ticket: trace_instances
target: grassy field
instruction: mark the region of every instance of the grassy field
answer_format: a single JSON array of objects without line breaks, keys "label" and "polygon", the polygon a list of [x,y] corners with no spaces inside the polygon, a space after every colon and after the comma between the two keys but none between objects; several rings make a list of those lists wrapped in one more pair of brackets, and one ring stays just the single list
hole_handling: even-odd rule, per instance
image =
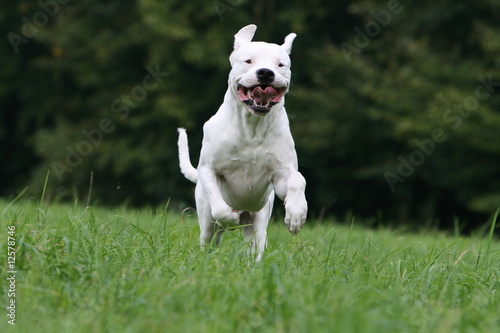
[{"label": "grassy field", "polygon": [[181,217],[180,213],[161,208],[150,210],[108,209],[54,204],[48,205],[26,200],[16,203],[0,202],[0,215],[2,226],[0,259],[4,268],[8,265],[8,228],[15,225],[15,273],[16,326],[8,324],[9,274],[2,268],[2,319],[0,331],[33,332],[341,332],[500,332],[500,243],[488,233],[482,237],[465,238],[437,233],[413,233],[390,230],[371,230],[356,224],[308,223],[298,237],[291,236],[281,222],[274,222],[269,228],[269,244],[263,263],[248,264],[246,254],[247,247],[239,231],[226,232],[221,249],[203,253],[198,246],[198,229],[195,217]]}]

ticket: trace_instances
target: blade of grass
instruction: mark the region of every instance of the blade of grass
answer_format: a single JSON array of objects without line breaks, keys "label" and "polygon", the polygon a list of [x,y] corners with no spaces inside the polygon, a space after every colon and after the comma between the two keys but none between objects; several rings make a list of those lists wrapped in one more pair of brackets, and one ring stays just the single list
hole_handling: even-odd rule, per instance
[{"label": "blade of grass", "polygon": [[48,209],[48,205],[44,207],[46,208],[42,210],[42,206],[45,199],[46,191],[49,178],[50,174],[50,170],[48,170],[47,173],[44,184],[41,198],[38,204],[38,222],[41,223],[44,221]]},{"label": "blade of grass", "polygon": [[498,209],[497,209],[495,214],[492,220],[492,222],[489,234],[487,243],[486,254],[485,254],[489,265],[489,263],[491,259],[490,254],[492,241],[493,241],[494,234],[496,227],[496,223],[500,208]]},{"label": "blade of grass", "polygon": [[17,201],[21,198],[28,189],[28,187],[25,187],[13,200],[8,203],[6,207],[2,210],[2,215],[4,215],[9,208]]}]

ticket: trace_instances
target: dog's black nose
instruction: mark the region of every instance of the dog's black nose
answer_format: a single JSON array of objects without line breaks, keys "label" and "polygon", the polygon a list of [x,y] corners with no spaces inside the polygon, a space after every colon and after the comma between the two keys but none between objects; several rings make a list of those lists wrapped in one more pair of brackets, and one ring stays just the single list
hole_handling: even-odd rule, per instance
[{"label": "dog's black nose", "polygon": [[262,68],[256,71],[257,78],[260,84],[269,84],[273,82],[275,77],[275,75],[273,71],[269,69],[265,68]]}]

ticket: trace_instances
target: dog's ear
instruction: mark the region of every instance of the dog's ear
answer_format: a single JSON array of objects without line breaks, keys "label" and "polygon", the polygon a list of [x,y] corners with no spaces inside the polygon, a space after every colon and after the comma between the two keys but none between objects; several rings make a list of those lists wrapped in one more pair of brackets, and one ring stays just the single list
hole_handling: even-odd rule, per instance
[{"label": "dog's ear", "polygon": [[292,45],[294,40],[297,35],[294,33],[290,33],[290,34],[286,36],[283,44],[282,45],[285,49],[288,54],[291,54]]},{"label": "dog's ear", "polygon": [[257,28],[257,26],[253,24],[251,24],[246,26],[239,30],[239,32],[233,37],[235,37],[234,42],[234,50],[237,50],[242,44],[246,43],[251,42]]}]

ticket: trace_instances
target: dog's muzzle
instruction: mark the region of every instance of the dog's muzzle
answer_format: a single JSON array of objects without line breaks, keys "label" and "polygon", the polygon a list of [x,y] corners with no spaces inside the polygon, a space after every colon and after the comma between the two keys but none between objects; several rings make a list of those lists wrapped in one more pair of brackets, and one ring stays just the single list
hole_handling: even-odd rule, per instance
[{"label": "dog's muzzle", "polygon": [[272,106],[273,106],[281,101],[286,91],[286,87],[275,87],[271,85],[262,84],[250,87],[249,88],[241,85],[237,86],[238,95],[239,99],[249,107],[255,114],[260,115],[264,115],[271,111]]}]

